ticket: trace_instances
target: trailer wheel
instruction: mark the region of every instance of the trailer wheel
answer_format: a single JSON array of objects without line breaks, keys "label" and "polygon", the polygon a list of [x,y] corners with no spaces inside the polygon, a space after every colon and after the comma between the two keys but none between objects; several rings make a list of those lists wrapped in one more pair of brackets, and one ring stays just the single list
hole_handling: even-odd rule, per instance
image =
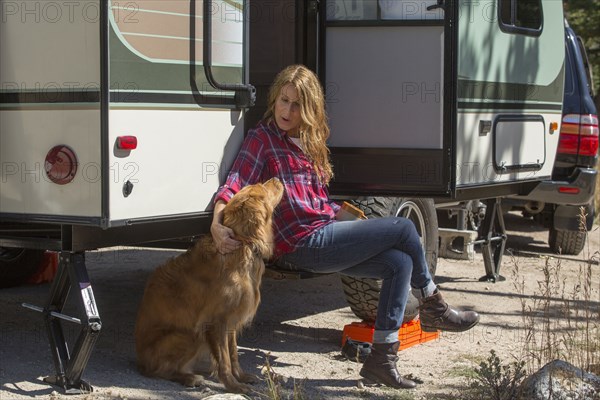
[{"label": "trailer wheel", "polygon": [[[360,201],[351,202],[363,211],[368,218],[373,218],[391,216],[400,216],[411,219],[415,225],[420,235],[426,253],[426,257],[432,277],[434,276],[437,264],[438,240],[438,228],[436,211],[432,199],[422,199],[384,198],[378,197]],[[381,286],[381,280],[362,278],[356,278],[341,274],[341,281],[346,299],[355,315],[366,322],[375,322]],[[407,303],[404,318],[404,323],[416,318],[418,314],[418,300],[411,294]]]},{"label": "trailer wheel", "polygon": [[21,285],[30,277],[37,272],[43,259],[44,251],[18,248],[10,248],[0,247],[0,288],[4,288]]},{"label": "trailer wheel", "polygon": [[584,248],[586,236],[586,232],[576,231],[555,230],[552,226],[549,230],[549,237],[548,241],[550,247],[553,252],[565,255],[578,255]]}]

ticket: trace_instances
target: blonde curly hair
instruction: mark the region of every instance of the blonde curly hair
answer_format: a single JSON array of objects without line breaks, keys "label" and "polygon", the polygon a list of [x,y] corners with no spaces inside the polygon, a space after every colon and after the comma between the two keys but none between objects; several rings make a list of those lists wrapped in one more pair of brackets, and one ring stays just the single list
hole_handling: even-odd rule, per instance
[{"label": "blonde curly hair", "polygon": [[330,152],[327,146],[326,142],[330,134],[325,107],[325,98],[323,89],[316,75],[303,65],[291,65],[282,70],[276,77],[269,91],[267,110],[264,116],[264,121],[271,123],[274,119],[275,103],[283,87],[288,84],[292,84],[298,92],[299,97],[301,121],[299,129],[300,140],[305,153],[313,165],[321,182],[328,184],[333,177],[333,172],[330,160]]}]

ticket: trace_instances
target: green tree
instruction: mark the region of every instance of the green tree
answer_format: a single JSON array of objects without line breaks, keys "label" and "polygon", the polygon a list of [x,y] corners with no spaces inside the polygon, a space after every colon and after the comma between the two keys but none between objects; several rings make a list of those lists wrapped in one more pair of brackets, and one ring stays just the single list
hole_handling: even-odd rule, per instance
[{"label": "green tree", "polygon": [[574,30],[583,40],[593,72],[596,97],[596,104],[599,105],[600,101],[600,66],[600,0],[563,0],[565,15],[569,23]]}]

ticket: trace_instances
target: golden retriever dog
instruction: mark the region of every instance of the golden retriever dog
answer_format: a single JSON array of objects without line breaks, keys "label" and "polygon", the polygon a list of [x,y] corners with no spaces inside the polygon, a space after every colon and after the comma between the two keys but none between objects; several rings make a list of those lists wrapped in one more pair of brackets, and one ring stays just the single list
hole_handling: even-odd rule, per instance
[{"label": "golden retriever dog", "polygon": [[201,238],[192,248],[156,269],[148,280],[136,321],[135,336],[138,369],[145,375],[176,381],[191,387],[199,386],[203,381],[200,365],[212,359],[212,370],[229,391],[247,393],[251,388],[246,384],[255,381],[255,376],[244,373],[238,361],[236,334],[253,319],[260,301],[260,285],[265,266],[263,260],[271,257],[273,249],[272,215],[283,194],[283,185],[275,178],[263,184],[250,185],[242,189],[229,202],[224,209],[223,224],[234,231],[236,239],[243,242],[239,249],[227,254],[219,254],[210,235]]}]

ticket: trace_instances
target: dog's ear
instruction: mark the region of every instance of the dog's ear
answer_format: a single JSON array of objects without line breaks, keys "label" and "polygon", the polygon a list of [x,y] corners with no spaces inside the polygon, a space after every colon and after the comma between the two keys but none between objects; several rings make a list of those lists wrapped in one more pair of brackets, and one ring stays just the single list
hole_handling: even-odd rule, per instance
[{"label": "dog's ear", "polygon": [[235,195],[226,206],[224,210],[223,224],[233,230],[235,238],[251,246],[266,259],[272,255],[272,216],[274,205],[269,201],[272,195],[268,189],[262,184],[247,186]]},{"label": "dog's ear", "polygon": [[235,230],[235,228],[242,226],[247,219],[245,215],[245,209],[244,205],[250,198],[242,198],[241,199],[239,195],[238,198],[234,197],[226,206],[223,212],[223,224]]},{"label": "dog's ear", "polygon": [[260,217],[255,210],[263,208],[262,199],[254,197],[247,189],[243,192],[239,192],[226,206],[224,210],[223,224],[234,230],[235,236],[242,240],[249,240],[252,235],[252,231],[256,229],[260,222]]}]

